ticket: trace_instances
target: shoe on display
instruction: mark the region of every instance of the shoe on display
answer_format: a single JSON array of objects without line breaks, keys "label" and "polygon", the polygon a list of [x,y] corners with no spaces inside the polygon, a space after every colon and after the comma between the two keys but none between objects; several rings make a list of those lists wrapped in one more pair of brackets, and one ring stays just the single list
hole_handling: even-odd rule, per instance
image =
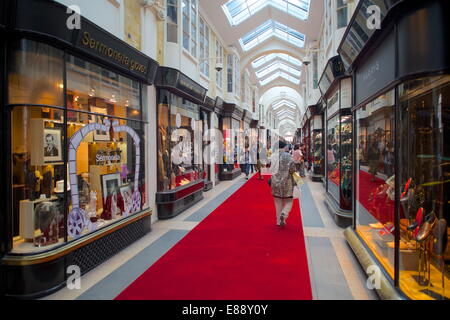
[{"label": "shoe on display", "polygon": [[378,223],[370,224],[369,225],[371,228],[376,229],[381,229],[385,226],[381,223],[379,221]]},{"label": "shoe on display", "polygon": [[434,214],[433,214],[431,218],[424,222],[422,226],[421,226],[416,238],[417,242],[422,242],[428,239],[431,234],[432,231],[435,224],[436,224],[437,220]]}]

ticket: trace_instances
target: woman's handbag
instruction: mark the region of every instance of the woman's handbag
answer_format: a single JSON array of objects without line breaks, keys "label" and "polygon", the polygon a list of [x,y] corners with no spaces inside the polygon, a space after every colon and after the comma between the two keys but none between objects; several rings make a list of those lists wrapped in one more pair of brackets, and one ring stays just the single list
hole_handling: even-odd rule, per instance
[{"label": "woman's handbag", "polygon": [[292,172],[292,177],[296,185],[297,186],[299,187],[303,185],[304,183],[304,182],[299,173],[298,172],[294,172],[293,174]]}]

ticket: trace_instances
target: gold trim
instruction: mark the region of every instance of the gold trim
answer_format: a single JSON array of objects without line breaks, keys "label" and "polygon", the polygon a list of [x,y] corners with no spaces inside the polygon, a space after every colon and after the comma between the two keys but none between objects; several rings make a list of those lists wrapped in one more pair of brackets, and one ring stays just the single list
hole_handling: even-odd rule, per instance
[{"label": "gold trim", "polygon": [[[367,248],[363,244],[351,226],[344,231],[344,235],[346,239],[366,273],[369,266],[375,265],[379,264],[370,254]],[[392,285],[390,281],[382,271],[381,276],[381,288],[376,290],[379,297],[383,300],[405,300],[405,298],[401,296],[396,288]]]},{"label": "gold trim", "polygon": [[25,256],[5,255],[1,261],[1,264],[12,266],[23,266],[39,264],[51,261],[59,258],[98,239],[114,232],[128,225],[151,215],[153,210],[148,210],[136,215],[134,215],[123,220],[119,223],[101,229],[81,239],[73,241],[66,245],[64,245],[52,251],[34,255]]}]

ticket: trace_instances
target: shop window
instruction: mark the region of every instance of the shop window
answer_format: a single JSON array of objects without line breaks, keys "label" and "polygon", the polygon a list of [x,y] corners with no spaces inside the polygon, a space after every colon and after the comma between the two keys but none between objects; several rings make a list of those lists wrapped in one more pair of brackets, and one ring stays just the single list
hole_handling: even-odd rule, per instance
[{"label": "shop window", "polygon": [[164,90],[160,90],[158,105],[158,144],[159,148],[158,155],[158,191],[161,192],[178,188],[201,178],[201,169],[194,157],[194,145],[195,134],[194,129],[201,127],[201,122],[199,116],[199,107],[198,105]]},{"label": "shop window", "polygon": [[450,196],[450,76],[439,76],[409,81],[399,86],[399,163],[399,184],[397,191],[400,196],[400,210],[399,214],[400,234],[400,257],[399,262],[401,290],[414,299],[421,300],[450,298],[450,274],[449,270],[450,252],[449,238]]},{"label": "shop window", "polygon": [[178,43],[178,3],[177,5],[178,0],[167,0],[167,20],[168,18],[167,25],[167,41],[170,42],[174,43]]},{"label": "shop window", "polygon": [[[68,109],[89,112],[105,114],[106,115],[137,120],[143,120],[141,111],[140,102],[140,87],[139,82],[135,81],[96,65],[88,62],[84,62],[84,67],[80,67],[75,63],[76,59],[74,56],[68,55],[67,60],[67,75]],[[68,121],[76,121],[79,119],[74,119],[69,111]],[[80,114],[74,113],[73,116],[78,115]]]},{"label": "shop window", "polygon": [[63,79],[64,69],[63,57],[64,53],[62,51],[45,44],[32,41],[22,40],[15,43],[12,48],[11,53],[12,63],[9,64],[8,73],[8,100],[9,104],[36,104],[62,107],[64,104],[64,94],[63,89],[64,83]]},{"label": "shop window", "polygon": [[394,127],[395,113],[395,91],[393,90],[368,103],[364,108],[356,111],[357,140],[355,145],[357,156],[355,163],[357,189],[356,194],[356,217],[357,231],[393,278],[394,278],[394,235],[395,229],[394,225],[395,199],[395,163],[394,159],[395,137]]},{"label": "shop window", "polygon": [[[51,65],[66,65],[66,79],[59,78],[60,84],[52,87],[46,86],[51,77],[42,74],[45,82],[35,79],[39,86],[31,87],[33,94],[28,97],[16,91],[17,87],[11,86],[12,97],[20,97],[21,106],[10,104],[11,138],[11,174],[13,199],[12,206],[12,218],[14,226],[13,251],[19,253],[35,252],[50,249],[63,243],[86,235],[148,208],[145,179],[145,124],[142,120],[141,95],[141,84],[132,80],[88,62],[81,63],[80,59],[67,55],[66,64],[61,54],[58,62],[54,54],[56,50],[47,48],[48,60],[54,60]],[[47,70],[52,75],[52,69],[45,67],[45,57],[35,61],[35,50],[29,51],[30,48],[39,48],[43,45],[24,39],[12,52],[8,77],[13,83],[34,85],[27,74],[16,72],[30,66],[30,61],[40,62],[44,65],[35,67],[40,72]],[[59,101],[61,93],[66,93],[67,110],[62,102],[58,107],[51,106]],[[46,99],[34,100],[42,90]],[[17,102],[14,98],[9,103]],[[67,83],[66,89],[62,83]]]},{"label": "shop window", "polygon": [[328,187],[328,192],[334,197],[337,202],[340,202],[340,165],[339,161],[340,157],[340,115],[338,114],[328,121],[327,146],[327,165]]}]

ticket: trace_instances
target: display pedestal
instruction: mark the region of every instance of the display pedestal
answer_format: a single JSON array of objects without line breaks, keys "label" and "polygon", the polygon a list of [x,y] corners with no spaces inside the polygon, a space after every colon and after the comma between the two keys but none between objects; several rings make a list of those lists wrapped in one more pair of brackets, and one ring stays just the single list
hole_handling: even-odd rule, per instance
[{"label": "display pedestal", "polygon": [[323,182],[323,180],[324,176],[322,175],[313,174],[312,177],[312,181],[315,182]]},{"label": "display pedestal", "polygon": [[25,241],[29,242],[33,242],[36,234],[35,221],[35,208],[37,204],[44,202],[52,202],[58,199],[56,197],[52,197],[50,198],[38,199],[34,201],[24,200],[20,201],[20,235]]},{"label": "display pedestal", "polygon": [[220,180],[223,181],[228,181],[233,180],[238,177],[242,174],[242,172],[240,168],[236,168],[231,171],[221,172],[220,175]]},{"label": "display pedestal", "polygon": [[197,180],[190,183],[172,190],[156,193],[156,202],[158,210],[158,219],[169,219],[174,217],[203,199],[204,181],[202,180]]},{"label": "display pedestal", "polygon": [[213,187],[213,182],[211,181],[204,181],[204,192],[210,191]]},{"label": "display pedestal", "polygon": [[324,201],[331,215],[338,226],[342,228],[346,228],[352,225],[353,219],[353,215],[351,210],[345,210],[339,207],[339,206],[335,199],[331,197],[328,193],[325,193],[325,197]]}]

